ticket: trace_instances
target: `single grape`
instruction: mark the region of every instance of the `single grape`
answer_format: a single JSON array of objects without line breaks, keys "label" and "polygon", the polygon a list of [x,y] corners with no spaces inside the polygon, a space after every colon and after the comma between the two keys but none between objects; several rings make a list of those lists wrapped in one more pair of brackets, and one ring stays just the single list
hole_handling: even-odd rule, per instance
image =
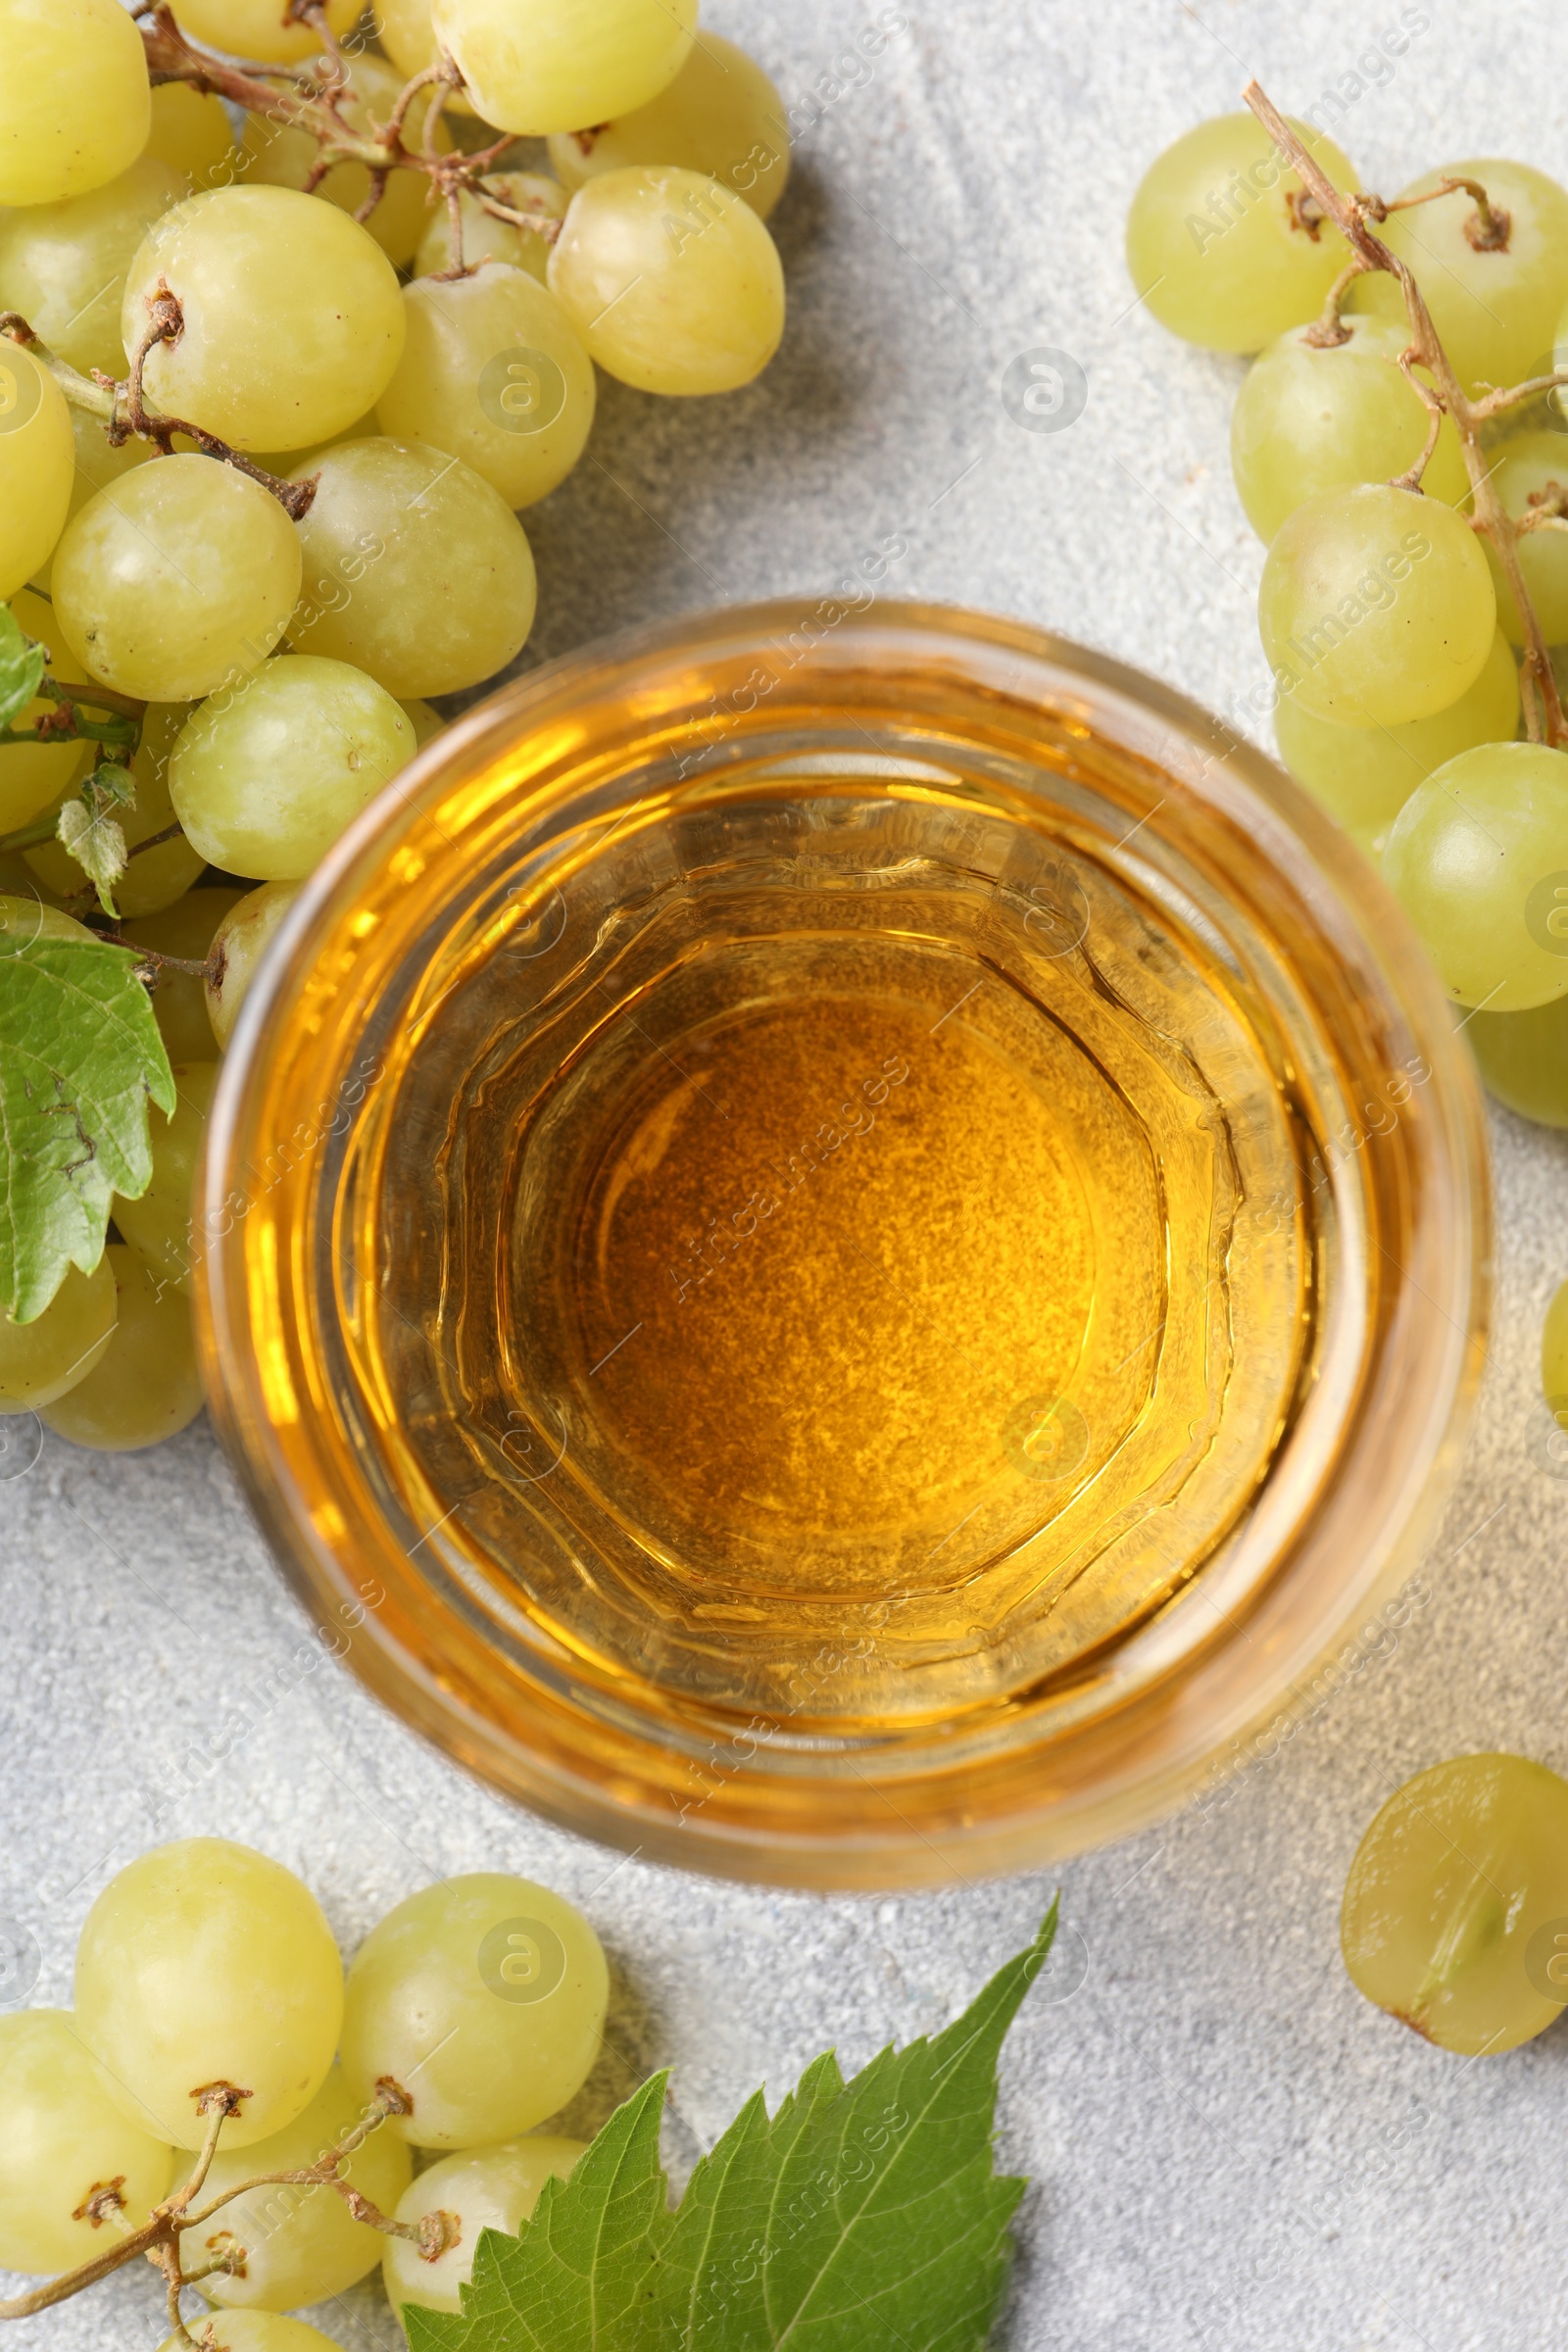
[{"label": "single grape", "polygon": [[[180,28],[195,40],[220,52],[267,64],[303,64],[321,47],[318,32],[305,20],[290,21],[290,13],[276,0],[173,0],[173,14]],[[361,13],[361,0],[325,0],[324,14],[331,31],[340,38],[352,30]]]},{"label": "single grape", "polygon": [[0,601],[9,600],[48,561],[65,526],[73,483],[74,443],[66,403],[52,373],[24,347],[0,336]]},{"label": "single grape", "polygon": [[646,104],[672,80],[691,51],[699,0],[432,0],[431,23],[435,35],[457,62],[475,109],[484,120],[515,134],[544,135],[612,120]]},{"label": "single grape", "polygon": [[[204,2322],[200,2339],[204,2352],[340,2352],[335,2341],[303,2321],[264,2311],[234,2311]],[[179,2338],[169,2336],[158,2352],[188,2352]]]},{"label": "single grape", "polygon": [[205,985],[206,1006],[211,1028],[220,1048],[225,1050],[240,1008],[264,954],[299,893],[300,883],[275,881],[246,895],[220,925],[212,944],[212,968]]},{"label": "single grape", "polygon": [[575,328],[556,296],[523,270],[488,261],[470,275],[453,282],[419,277],[403,290],[408,328],[398,368],[378,401],[377,416],[386,436],[420,442],[458,458],[491,483],[512,510],[533,504],[558,485],[580,458],[593,420],[596,395],[595,370]]},{"label": "single grape", "polygon": [[[285,2310],[339,2295],[376,2267],[387,2239],[355,2218],[340,2193],[324,2184],[312,2187],[284,2183],[237,2197],[181,2241],[182,2259],[189,2268],[214,2256],[243,2252],[244,2276],[217,2273],[199,2282],[206,2298],[219,2307]],[[363,2119],[335,2062],[309,2107],[280,2132],[242,2150],[219,2151],[202,2192],[202,2202],[263,2175],[306,2170],[346,2139]],[[389,2218],[409,2187],[413,2166],[409,2146],[378,2123],[337,2175]]]},{"label": "single grape", "polygon": [[[122,935],[129,943],[183,961],[204,959],[223,917],[249,894],[235,887],[205,887],[193,889],[162,911],[122,923]],[[195,975],[165,968],[159,972],[152,999],[153,1010],[172,1064],[211,1058],[213,1039],[203,979]]]},{"label": "single grape", "polygon": [[33,206],[81,193],[115,178],[130,165],[146,144],[151,119],[149,78],[143,43],[136,25],[115,0],[0,0],[0,54],[6,65],[0,79],[0,206]]},{"label": "single grape", "polygon": [[581,2085],[598,2055],[608,1997],[608,1970],[598,1937],[574,1907],[539,1885],[499,1874],[472,1874],[435,1884],[401,1902],[365,1939],[349,1971],[341,2050],[345,2076],[356,2097],[368,2100],[383,2078],[394,2082],[411,2101],[411,2109],[388,2125],[416,2145],[458,2149],[512,2137],[558,2112]]},{"label": "single grape", "polygon": [[[122,917],[142,916],[172,905],[191,888],[206,861],[181,833],[143,852],[138,847],[176,823],[169,786],[170,758],[173,743],[189,715],[189,705],[149,706],[142,722],[141,743],[131,764],[136,804],[114,811],[132,856],[115,888],[115,902]],[[87,881],[82,867],[59,842],[46,843],[26,852],[27,865],[48,890],[65,899],[82,891]]]},{"label": "single grape", "polygon": [[1451,760],[1419,784],[1392,825],[1383,870],[1423,939],[1449,994],[1459,1003],[1504,1013],[1543,1004],[1568,992],[1568,754],[1525,742],[1478,747]]},{"label": "single grape", "polygon": [[[1568,490],[1568,436],[1547,430],[1525,432],[1508,441],[1494,460],[1493,479],[1504,509],[1516,520]],[[1546,641],[1553,645],[1568,640],[1568,524],[1527,532],[1518,540],[1518,556],[1526,586]],[[1512,645],[1523,647],[1526,638],[1517,607],[1490,538],[1481,540],[1494,579],[1500,624]]]},{"label": "single grape", "polygon": [[448,693],[478,683],[507,665],[525,643],[534,619],[537,591],[533,558],[523,528],[497,491],[468,466],[434,448],[379,436],[341,445],[310,463],[318,489],[299,531],[304,560],[303,593],[288,633],[292,644],[304,651],[354,663],[399,697]]},{"label": "single grape", "polygon": [[1568,1129],[1568,994],[1542,1005],[1525,1011],[1501,1013],[1480,1010],[1467,1017],[1463,1034],[1472,1051],[1488,1091],[1508,1108],[1538,1124]]},{"label": "single grape", "polygon": [[[1350,340],[1323,350],[1306,341],[1311,327],[1294,327],[1262,350],[1245,378],[1232,416],[1231,458],[1238,492],[1252,528],[1267,542],[1296,509],[1323,490],[1362,482],[1386,481],[1402,473],[1418,459],[1427,439],[1430,414],[1396,363],[1408,342],[1408,332],[1379,318],[1347,319]],[[1469,494],[1468,477],[1453,421],[1446,418],[1422,483],[1427,495],[1458,507]]]},{"label": "single grape", "polygon": [[180,177],[184,194],[232,183],[240,167],[227,115],[219,97],[197,91],[190,83],[174,82],[158,85],[152,92],[152,127],[145,153],[172,168]]},{"label": "single grape", "polygon": [[1490,572],[1468,522],[1448,508],[1413,492],[1363,483],[1321,492],[1288,517],[1270,545],[1259,593],[1259,631],[1279,690],[1316,716],[1353,725],[1393,725],[1431,715],[1453,704],[1477,678],[1493,647],[1497,615]]},{"label": "single grape", "polygon": [[211,1059],[173,1066],[177,1102],[172,1117],[156,1112],[150,1119],[153,1171],[148,1189],[134,1200],[116,1197],[112,1215],[122,1236],[153,1269],[160,1283],[188,1298],[192,1292],[199,1238],[193,1227],[193,1189],[219,1065]]},{"label": "single grape", "polygon": [[[460,195],[465,260],[471,266],[490,260],[523,270],[542,284],[546,282],[550,245],[538,230],[499,219],[484,208],[477,195],[465,188]],[[482,186],[500,201],[515,210],[542,209],[551,220],[564,220],[567,207],[567,194],[556,180],[528,172],[487,173]],[[449,207],[443,205],[430,214],[416,255],[415,275],[425,278],[448,270],[454,258]]]},{"label": "single grape", "polygon": [[752,381],[766,365],[781,340],[785,315],[784,273],[771,235],[749,205],[713,180],[678,169],[643,167],[612,172],[591,180],[574,196],[549,266],[549,280],[594,359],[612,374],[641,389],[670,396],[727,391]]},{"label": "single grape", "polygon": [[434,2262],[424,2259],[413,2241],[388,2237],[384,2240],[383,2278],[388,2299],[400,2319],[406,2303],[440,2312],[458,2313],[461,2309],[460,2286],[470,2282],[480,2234],[486,2228],[514,2237],[532,2213],[547,2178],[566,2179],[586,2145],[580,2141],[540,2135],[452,2155],[427,2168],[405,2191],[393,2217],[404,2224],[417,2224],[431,2211],[444,2211],[458,2223],[458,2236]]},{"label": "single grape", "polygon": [[549,157],[565,190],[574,191],[593,176],[628,166],[673,165],[713,177],[745,198],[764,220],[776,206],[789,177],[790,140],[786,109],[778,90],[756,61],[734,43],[705,29],[675,76],[658,96],[638,110],[592,127],[555,134],[549,141]]},{"label": "single grape", "polygon": [[[374,0],[373,18],[383,50],[406,80],[441,61],[441,49],[431,24],[431,0]],[[472,110],[461,93],[453,92],[447,100],[444,112],[472,118]]]},{"label": "single grape", "polygon": [[[92,760],[91,750],[81,742],[67,740],[55,744],[0,746],[0,832],[18,829],[73,785]],[[69,682],[85,683],[85,673],[70,655],[45,600],[24,589],[11,598],[11,609],[25,636],[48,649],[50,673]],[[32,727],[55,707],[40,696],[24,707],[13,723],[19,727]]]},{"label": "single grape", "polygon": [[181,178],[171,167],[144,155],[117,178],[83,194],[0,215],[0,308],[20,312],[51,350],[84,374],[96,368],[117,377],[124,372],[120,331],[121,299],[126,271],[151,223],[186,194]]},{"label": "single grape", "polygon": [[[1480,246],[1476,202],[1463,188],[1391,215],[1376,232],[1414,272],[1441,340],[1463,386],[1472,393],[1485,383],[1503,387],[1527,379],[1551,352],[1560,315],[1568,298],[1568,192],[1544,174],[1525,165],[1492,158],[1458,163],[1425,173],[1400,192],[1400,200],[1427,194],[1448,179],[1468,177],[1483,183],[1491,203],[1507,214],[1506,243],[1493,247]],[[1401,292],[1387,272],[1358,278],[1349,298],[1351,306],[1402,323],[1406,315]]]},{"label": "single grape", "polygon": [[107,2092],[99,2067],[76,2034],[71,2012],[38,2008],[0,2016],[0,2266],[28,2274],[58,2274],[99,2255],[121,2232],[138,2228],[172,2183],[174,2152],[125,2117]]},{"label": "single grape", "polygon": [[245,451],[295,449],[325,439],[369,410],[389,379],[403,346],[403,315],[395,272],[372,237],[337,208],[290,188],[249,185],[205,191],[176,206],[155,223],[130,264],[122,302],[121,334],[128,357],[146,332],[149,303],[164,284],[180,301],[185,324],[176,342],[159,345],[149,356],[144,379],[149,400]]},{"label": "single grape", "polygon": [[122,1244],[110,1244],[105,1254],[117,1295],[118,1319],[106,1349],[96,1366],[62,1397],[39,1411],[45,1426],[72,1443],[95,1450],[122,1452],[150,1446],[177,1434],[197,1416],[204,1402],[189,1298],[157,1275],[137,1251]]},{"label": "single grape", "polygon": [[174,808],[195,850],[217,866],[272,881],[298,879],[309,873],[344,828],[414,753],[413,731],[394,698],[365,673],[346,664],[311,655],[284,655],[229,693],[204,706],[188,722],[175,744],[169,779]]},{"label": "single grape", "polygon": [[[1140,297],[1156,320],[1187,340],[1220,351],[1254,352],[1293,326],[1308,323],[1320,311],[1348,255],[1338,229],[1321,221],[1303,226],[1297,210],[1303,183],[1283,162],[1269,134],[1250,112],[1214,118],[1186,133],[1156,159],[1134,195],[1126,229],[1127,265]],[[1311,125],[1291,119],[1291,127],[1335,186],[1348,193],[1359,184],[1354,167],[1335,144]]]},{"label": "single grape", "polygon": [[1507,643],[1498,631],[1478,678],[1452,705],[1431,716],[1389,727],[1349,727],[1314,716],[1293,697],[1283,697],[1273,718],[1280,754],[1289,770],[1348,830],[1385,832],[1417,785],[1438,766],[1477,745],[1511,741],[1517,731],[1520,712],[1519,673]]},{"label": "single grape", "polygon": [[424,701],[402,699],[402,707],[414,729],[416,748],[421,748],[443,730],[448,722]]},{"label": "single grape", "polygon": [[177,455],[124,474],[91,499],[69,525],[56,554],[51,583],[55,609],[66,642],[97,680],[145,701],[194,701],[259,666],[276,644],[299,597],[301,543],[286,512],[271,494],[234,468],[203,456]]},{"label": "single grape", "polygon": [[[51,1302],[34,1319],[21,1324],[0,1312],[0,1413],[13,1413],[44,1406],[63,1396],[90,1374],[109,1348],[116,1328],[117,1298],[113,1273],[102,1259],[89,1275],[72,1265]],[[28,937],[31,925],[52,929],[53,909],[31,906],[24,907],[30,926],[19,935]],[[0,907],[16,908],[20,902],[0,902]],[[0,954],[19,932],[11,930]]]},{"label": "single grape", "polygon": [[216,2083],[243,2091],[243,2101],[221,2126],[222,2149],[250,2146],[281,2130],[310,2105],[331,2065],[342,2012],[342,1966],[326,1921],[310,1890],[282,1865],[232,1841],[199,1837],[155,1848],[121,1871],[92,1904],[81,1934],[75,1961],[75,2010],[80,2035],[112,2077],[118,2103],[133,2117],[153,2116],[175,2147],[199,2147],[209,2125],[199,2100]]},{"label": "single grape", "polygon": [[1442,2047],[1467,2055],[1506,2051],[1544,2030],[1568,2003],[1568,1785],[1546,1767],[1507,1753],[1456,1757],[1414,1776],[1385,1804],[1362,1838],[1348,1875],[1342,1911],[1342,1945],[1348,1970],[1362,1994]]},{"label": "single grape", "polygon": [[[117,449],[109,443],[102,420],[88,412],[72,406],[69,411],[74,449],[74,470],[67,512],[67,526],[96,494],[127,472],[151,461],[158,454],[152,444],[133,436]],[[43,594],[52,592],[54,548],[32,575],[30,585]],[[70,659],[64,640],[56,629],[60,656]]]},{"label": "single grape", "polygon": [[[245,176],[250,183],[305,190],[320,152],[316,138],[282,121],[252,113],[247,119],[242,142]],[[408,265],[433,213],[432,184],[423,172],[395,168],[388,175],[384,192],[364,224],[394,266]],[[367,49],[347,57],[348,93],[339,103],[347,127],[364,137],[390,121],[407,76]],[[369,194],[369,169],[357,161],[334,164],[314,191],[349,214],[356,214]],[[427,87],[417,93],[405,120],[404,138],[410,149],[419,150],[433,91]],[[434,140],[437,153],[451,152],[451,136],[438,117]]]}]

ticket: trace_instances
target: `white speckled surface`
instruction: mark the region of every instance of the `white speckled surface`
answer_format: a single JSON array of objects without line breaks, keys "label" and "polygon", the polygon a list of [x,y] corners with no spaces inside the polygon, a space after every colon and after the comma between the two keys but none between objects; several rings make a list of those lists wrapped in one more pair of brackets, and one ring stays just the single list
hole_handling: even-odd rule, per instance
[{"label": "white speckled surface", "polygon": [[[1079,635],[1222,708],[1264,676],[1251,614],[1259,556],[1230,489],[1225,437],[1238,367],[1178,348],[1129,304],[1119,251],[1125,202],[1151,155],[1260,71],[1276,99],[1304,112],[1400,14],[1398,0],[908,0],[909,28],[806,137],[778,229],[793,300],[785,353],[758,388],[723,403],[659,405],[607,385],[589,462],[529,522],[543,573],[539,658],[634,619],[789,589],[821,589],[885,533],[908,537],[895,591],[992,607]],[[1238,1783],[1233,1801],[1065,1871],[1064,1913],[1085,1942],[1088,1972],[1069,1999],[1034,1999],[1008,2045],[1002,2110],[1004,2158],[1032,2175],[1008,2341],[1016,2352],[1513,2352],[1563,2341],[1568,2305],[1559,2225],[1567,2028],[1502,2059],[1466,2066],[1415,2041],[1352,1993],[1336,1953],[1338,1893],[1358,1835],[1380,1800],[1412,1770],[1462,1747],[1510,1746],[1568,1771],[1564,1499],[1527,1450],[1540,1312],[1568,1264],[1568,1143],[1496,1120],[1502,1284],[1481,1425],[1421,1609],[1323,1716]],[[203,1423],[164,1452],[114,1462],[49,1441],[35,1468],[0,1487],[4,1629],[0,1912],[39,1945],[38,1999],[67,2000],[74,1933],[106,1872],[156,1839],[207,1831],[256,1841],[309,1878],[348,1948],[386,1905],[438,1872],[508,1866],[549,1879],[594,1916],[616,1966],[610,2049],[574,2119],[592,2122],[653,2063],[674,2064],[677,2158],[712,2136],[759,2079],[780,2090],[824,2042],[850,2061],[945,2019],[1037,1921],[1050,1887],[1030,1880],[897,1901],[798,1898],[682,1879],[586,1846],[504,1808],[401,1731],[330,1664],[291,1682],[288,1659],[305,1633]],[[1355,97],[1337,133],[1377,187],[1456,156],[1503,152],[1568,175],[1568,35],[1555,0],[1435,1],[1390,83]],[[708,21],[757,49],[792,100],[805,97],[874,16],[847,0],[711,0]],[[152,2277],[125,2278],[13,2332],[18,2352],[152,2348],[164,2334]],[[1075,353],[1090,379],[1084,416],[1054,436],[1019,431],[998,397],[1006,361],[1041,343]],[[318,2318],[350,2352],[400,2341],[378,2294],[363,2289]],[[252,1727],[220,1757],[203,1745],[211,1724],[244,1711]]]}]

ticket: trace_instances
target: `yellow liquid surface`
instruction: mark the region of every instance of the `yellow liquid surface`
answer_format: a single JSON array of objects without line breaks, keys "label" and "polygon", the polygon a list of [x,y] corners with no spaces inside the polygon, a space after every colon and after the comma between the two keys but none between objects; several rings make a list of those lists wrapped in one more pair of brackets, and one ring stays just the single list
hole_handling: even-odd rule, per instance
[{"label": "yellow liquid surface", "polygon": [[[439,1213],[390,1244],[381,1348],[422,1473],[488,1562],[483,1590],[602,1674],[710,1704],[838,1726],[956,1716],[1035,1690],[1155,1614],[1220,1545],[1269,1466],[1311,1357],[1313,1240],[1296,1177],[1297,1133],[1288,1096],[1218,955],[1092,860],[1020,838],[988,874],[947,812],[921,812],[916,857],[906,809],[857,802],[861,834],[848,871],[759,833],[676,873],[627,834],[566,881],[453,1001],[443,1102],[401,1122],[428,1194],[433,1123]],[[412,1334],[434,1310],[435,1346],[422,1363]],[[394,1143],[384,1198],[401,1196]]]}]

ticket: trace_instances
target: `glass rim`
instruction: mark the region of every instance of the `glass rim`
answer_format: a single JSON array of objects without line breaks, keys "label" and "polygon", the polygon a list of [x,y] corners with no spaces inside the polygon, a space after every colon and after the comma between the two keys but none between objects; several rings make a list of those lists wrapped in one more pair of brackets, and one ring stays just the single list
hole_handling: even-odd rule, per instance
[{"label": "glass rim", "polygon": [[[955,609],[877,598],[858,612],[834,601],[773,600],[620,633],[547,663],[481,702],[422,751],[359,817],[302,888],[252,985],[219,1074],[200,1183],[199,1317],[214,1418],[275,1553],[363,1680],[446,1750],[522,1801],[586,1834],[712,1873],[814,1885],[918,1884],[1029,1863],[1131,1831],[1167,1810],[1253,1728],[1288,1708],[1405,1569],[1445,1502],[1480,1375],[1488,1280],[1489,1193],[1482,1099],[1436,975],[1379,877],[1320,808],[1257,749],[1177,691],[1102,655],[1028,625]],[[723,662],[804,637],[791,681],[817,694],[869,665],[923,665],[999,708],[1074,710],[1102,742],[1157,756],[1183,788],[1232,825],[1249,826],[1327,939],[1346,948],[1431,1069],[1420,1116],[1402,1122],[1420,1266],[1394,1268],[1388,1327],[1379,1340],[1382,1391],[1349,1427],[1350,1399],[1339,1398],[1342,1474],[1295,1503],[1271,1471],[1258,1505],[1276,1517],[1277,1567],[1263,1584],[1218,1559],[1058,1698],[1049,1730],[1004,1759],[1017,1785],[1045,1773],[1054,1796],[992,1785],[980,1817],[956,1801],[920,1829],[890,1796],[928,1767],[905,1757],[885,1770],[886,1819],[847,1809],[842,1838],[803,1837],[785,1807],[760,1800],[754,1820],[706,1801],[692,1823],[661,1819],[646,1788],[630,1803],[593,1757],[496,1718],[478,1634],[455,1620],[444,1629],[439,1669],[394,1635],[365,1587],[385,1582],[391,1534],[339,1509],[340,1535],[325,1536],[293,1444],[269,1414],[252,1312],[258,1290],[243,1218],[221,1224],[289,990],[352,905],[357,881],[486,760],[589,710],[640,698],[649,720],[684,713]]]}]

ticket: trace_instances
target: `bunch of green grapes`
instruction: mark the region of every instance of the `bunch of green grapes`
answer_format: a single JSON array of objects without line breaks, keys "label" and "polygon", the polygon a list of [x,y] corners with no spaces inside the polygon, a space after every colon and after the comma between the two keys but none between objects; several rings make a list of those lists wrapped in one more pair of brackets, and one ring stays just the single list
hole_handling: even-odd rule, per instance
[{"label": "bunch of green grapes", "polygon": [[[1509,519],[1532,525],[1516,542],[1519,570],[1545,648],[1568,642],[1568,431],[1551,396],[1473,419],[1467,403],[1485,390],[1528,382],[1568,353],[1568,193],[1539,171],[1499,159],[1463,160],[1427,175],[1364,217],[1416,278],[1456,381],[1427,454],[1437,388],[1415,359],[1403,291],[1387,270],[1345,276],[1348,241],[1251,114],[1204,123],[1155,161],[1133,201],[1126,247],[1134,279],[1153,315],[1192,342],[1253,356],[1235,404],[1231,459],[1240,501],[1266,547],[1258,611],[1281,758],[1381,869],[1421,934],[1495,1094],[1528,1116],[1568,1125],[1568,755],[1558,746],[1545,681],[1532,682],[1536,741],[1522,742],[1517,650],[1530,643],[1525,616],[1494,542],[1475,529],[1472,476],[1488,478]],[[1356,189],[1354,167],[1322,134],[1292,126],[1339,192]]]},{"label": "bunch of green grapes", "polygon": [[[202,1838],[156,1848],[119,1874],[91,1907],[77,1947],[73,2010],[29,2010],[0,2018],[0,2265],[57,2278],[165,2215],[182,2274],[218,2313],[210,2339],[217,2352],[307,2352],[328,2340],[302,2323],[273,2316],[335,2297],[382,2263],[391,2302],[456,2312],[483,2227],[516,2232],[549,2178],[567,2176],[583,2143],[536,2131],[579,2091],[599,2053],[609,1992],[605,1954],[588,1921],[549,1888],[500,1873],[458,1876],[408,1898],[369,1933],[346,1974],[316,1897],[280,1864],[235,1843]],[[216,2128],[216,2150],[195,2203],[170,2206]],[[331,2157],[331,2177],[356,2192],[357,2212],[330,2182],[278,2181]],[[443,2153],[415,2180],[414,2150]]]},{"label": "bunch of green grapes", "polygon": [[[180,1098],[169,1122],[154,1112],[154,1175],[145,1197],[117,1204],[109,1253],[92,1274],[73,1272],[35,1322],[0,1321],[0,1411],[35,1410],[57,1432],[87,1446],[137,1448],[180,1429],[201,1406],[191,1325],[190,1186],[217,1067],[258,961],[306,876],[442,721],[426,700],[474,687],[515,659],[535,620],[535,564],[519,514],[555,491],[584,453],[601,370],[644,391],[675,397],[731,392],[764,368],[784,330],[784,274],[766,220],[789,175],[789,134],[778,91],[743,51],[696,28],[697,0],[382,0],[363,29],[357,0],[330,0],[312,27],[281,0],[172,0],[179,39],[135,23],[116,0],[0,0],[0,596],[57,682],[104,693],[116,744],[35,729],[59,708],[42,697],[0,736],[0,928],[30,937],[40,906],[78,938],[95,926],[143,950]],[[344,134],[381,141],[411,80],[446,54],[463,83],[415,91],[401,136],[417,163],[381,172],[323,147],[323,91]],[[237,143],[220,101],[180,79],[150,86],[149,56],[160,40],[247,109]],[[101,872],[65,845],[85,798],[114,866]],[[508,165],[512,136],[546,138],[555,175]],[[129,799],[102,800],[105,760]]]}]

